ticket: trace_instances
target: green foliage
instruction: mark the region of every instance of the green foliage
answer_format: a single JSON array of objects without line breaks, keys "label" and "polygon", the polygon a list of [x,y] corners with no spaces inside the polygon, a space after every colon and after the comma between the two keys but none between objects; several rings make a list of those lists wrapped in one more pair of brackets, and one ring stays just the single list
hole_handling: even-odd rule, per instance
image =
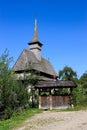
[{"label": "green foliage", "polygon": [[87,71],[84,73],[83,74],[80,78],[79,80],[80,84],[82,84],[87,83]]},{"label": "green foliage", "polygon": [[[83,73],[83,74],[78,81],[77,76],[76,72],[71,68],[71,67],[65,66],[62,71],[61,69],[59,72],[59,79],[64,80],[70,80],[74,81],[77,85],[77,87],[73,89],[72,97],[73,99],[74,105],[79,106],[83,105],[81,106],[87,105],[87,72]],[[68,89],[63,89],[62,92],[66,93],[67,92],[68,94]]]},{"label": "green foliage", "polygon": [[15,111],[18,112],[16,111],[20,112],[20,110],[23,110],[18,108],[23,108],[26,106],[24,105],[28,103],[28,93],[24,87],[23,87],[21,83],[19,83],[16,79],[16,77],[12,69],[10,69],[10,64],[12,60],[12,58],[9,58],[9,54],[7,50],[6,50],[2,56],[0,58],[0,118],[2,118],[6,119],[10,118]]},{"label": "green foliage", "polygon": [[[79,95],[79,99],[76,100],[78,100],[77,105],[79,101],[80,106],[82,104],[83,105],[87,105],[87,72],[84,72],[86,73],[82,73],[84,74],[80,77],[79,82],[80,85],[78,87],[80,91],[80,94],[77,94],[77,98]],[[78,92],[79,92],[79,91],[78,90]]]},{"label": "green foliage", "polygon": [[82,86],[80,85],[78,85],[77,88],[76,87],[73,91],[73,95],[74,105],[78,106],[82,106],[80,105],[84,106],[85,102],[85,97],[86,99]]},{"label": "green foliage", "polygon": [[73,98],[75,105],[80,106],[82,105],[83,106],[87,105],[87,72],[83,73],[83,74],[80,78],[76,89],[73,90]]},{"label": "green foliage", "polygon": [[24,85],[25,87],[30,86],[30,89],[29,96],[31,99],[31,101],[29,103],[30,107],[34,107],[32,108],[37,107],[38,107],[38,94],[37,89],[36,91],[34,87],[37,82],[41,79],[40,72],[34,69],[37,64],[38,63],[33,63],[29,62],[26,64],[26,68],[27,68],[24,73]]},{"label": "green foliage", "polygon": [[28,110],[24,110],[21,114],[17,115],[18,114],[13,115],[10,119],[6,120],[4,120],[0,121],[0,130],[8,130],[17,129],[15,128],[20,127],[21,124],[27,119],[28,119],[38,113],[41,113],[42,111],[43,110],[35,109],[30,109]]},{"label": "green foliage", "polygon": [[[76,83],[77,84],[78,83],[77,74],[71,67],[66,66],[61,70],[60,70],[58,74],[59,74],[59,79],[62,80],[70,80]],[[60,93],[65,94],[63,93],[67,94],[70,94],[70,89],[68,88],[62,88],[60,91]]]},{"label": "green foliage", "polygon": [[76,80],[77,78],[77,73],[70,67],[66,66],[61,70],[60,70],[58,74],[59,74],[59,79],[64,80]]}]

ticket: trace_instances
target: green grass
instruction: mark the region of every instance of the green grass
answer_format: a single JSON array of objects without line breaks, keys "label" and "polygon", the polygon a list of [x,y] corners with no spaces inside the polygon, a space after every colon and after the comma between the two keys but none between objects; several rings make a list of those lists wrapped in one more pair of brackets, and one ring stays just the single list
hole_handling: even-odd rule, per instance
[{"label": "green grass", "polygon": [[17,128],[19,126],[27,119],[33,116],[38,113],[42,112],[42,110],[36,109],[30,109],[25,111],[19,115],[14,115],[11,119],[0,121],[0,130],[12,130],[13,128]]},{"label": "green grass", "polygon": [[70,107],[71,108],[61,109],[55,109],[51,111],[61,112],[65,112],[74,111],[87,110],[87,106],[76,106],[72,108]]}]

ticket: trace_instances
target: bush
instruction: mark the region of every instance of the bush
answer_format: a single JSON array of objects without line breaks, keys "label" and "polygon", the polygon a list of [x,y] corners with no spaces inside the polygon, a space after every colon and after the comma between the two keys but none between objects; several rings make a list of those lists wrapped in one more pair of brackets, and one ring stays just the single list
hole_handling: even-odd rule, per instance
[{"label": "bush", "polygon": [[21,112],[19,111],[18,110],[20,109],[18,108],[22,108],[21,110],[25,108],[25,104],[28,104],[29,99],[28,96],[28,92],[25,87],[25,85],[24,87],[21,80],[20,82],[16,80],[16,77],[13,70],[9,67],[10,65],[10,63],[12,60],[13,59],[8,57],[8,52],[6,51],[0,58],[0,112],[1,116],[0,118],[2,118],[7,119],[11,117],[14,112]]}]

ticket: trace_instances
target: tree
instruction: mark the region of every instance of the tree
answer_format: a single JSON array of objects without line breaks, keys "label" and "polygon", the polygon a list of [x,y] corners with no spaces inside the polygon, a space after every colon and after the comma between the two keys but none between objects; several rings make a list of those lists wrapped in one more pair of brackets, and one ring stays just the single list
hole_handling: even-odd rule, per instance
[{"label": "tree", "polygon": [[[83,74],[80,78],[79,81],[80,86],[81,84],[81,88],[84,98],[84,99],[83,103],[86,104],[87,104],[87,71],[84,73]],[[81,96],[81,98],[82,98],[82,97]]]},{"label": "tree", "polygon": [[82,84],[87,83],[87,71],[84,73],[83,74],[80,78],[79,80],[80,84]]},{"label": "tree", "polygon": [[79,80],[77,87],[77,88],[74,89],[73,93],[73,97],[75,105],[80,105],[78,106],[87,105],[87,72],[86,72],[84,73],[83,73]]},{"label": "tree", "polygon": [[77,73],[70,67],[66,66],[61,70],[59,72],[59,79],[64,80],[76,80],[77,78]]},{"label": "tree", "polygon": [[82,87],[81,84],[76,85],[78,86],[73,90],[73,97],[74,105],[79,106],[83,106],[85,104],[85,100],[86,98]]},{"label": "tree", "polygon": [[[21,108],[25,107],[25,104],[28,103],[28,93],[24,87],[23,87],[21,83],[16,80],[16,77],[14,72],[10,67],[10,63],[11,63],[13,59],[12,57],[10,58],[9,59],[9,54],[7,49],[4,53],[4,54],[1,55],[0,60],[0,115],[3,114],[3,118],[5,118],[6,119],[11,117],[14,112],[14,111],[18,111],[20,107]],[[0,117],[1,119],[1,115]]]},{"label": "tree", "polygon": [[[74,82],[76,83],[74,84],[78,84],[77,73],[70,67],[66,66],[61,70],[59,72],[59,79],[62,80],[70,80]],[[76,96],[75,98],[76,93],[75,92],[77,91],[75,91],[71,93],[72,95],[71,99],[70,100],[71,102],[75,102],[76,100]],[[60,91],[63,93],[71,94],[70,93],[70,89],[66,88],[64,88]],[[76,90],[76,89],[75,88],[75,90]]]}]

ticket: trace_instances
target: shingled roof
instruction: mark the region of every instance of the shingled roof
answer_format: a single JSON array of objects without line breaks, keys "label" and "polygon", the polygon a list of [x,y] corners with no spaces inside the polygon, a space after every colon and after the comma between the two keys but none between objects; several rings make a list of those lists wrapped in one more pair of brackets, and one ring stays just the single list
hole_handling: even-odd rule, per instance
[{"label": "shingled roof", "polygon": [[37,89],[42,88],[47,88],[45,89],[50,88],[71,88],[76,87],[76,85],[73,81],[69,81],[68,79],[68,81],[62,80],[55,80],[57,81],[51,80],[53,81],[39,81],[35,86],[35,88],[39,88]]},{"label": "shingled roof", "polygon": [[47,74],[52,75],[57,75],[50,62],[44,58],[42,56],[41,61],[38,60],[33,52],[29,50],[25,49],[23,51],[16,62],[13,67],[14,71],[17,72],[26,70],[26,65],[28,62],[35,63],[36,63],[34,67],[34,69]]}]

